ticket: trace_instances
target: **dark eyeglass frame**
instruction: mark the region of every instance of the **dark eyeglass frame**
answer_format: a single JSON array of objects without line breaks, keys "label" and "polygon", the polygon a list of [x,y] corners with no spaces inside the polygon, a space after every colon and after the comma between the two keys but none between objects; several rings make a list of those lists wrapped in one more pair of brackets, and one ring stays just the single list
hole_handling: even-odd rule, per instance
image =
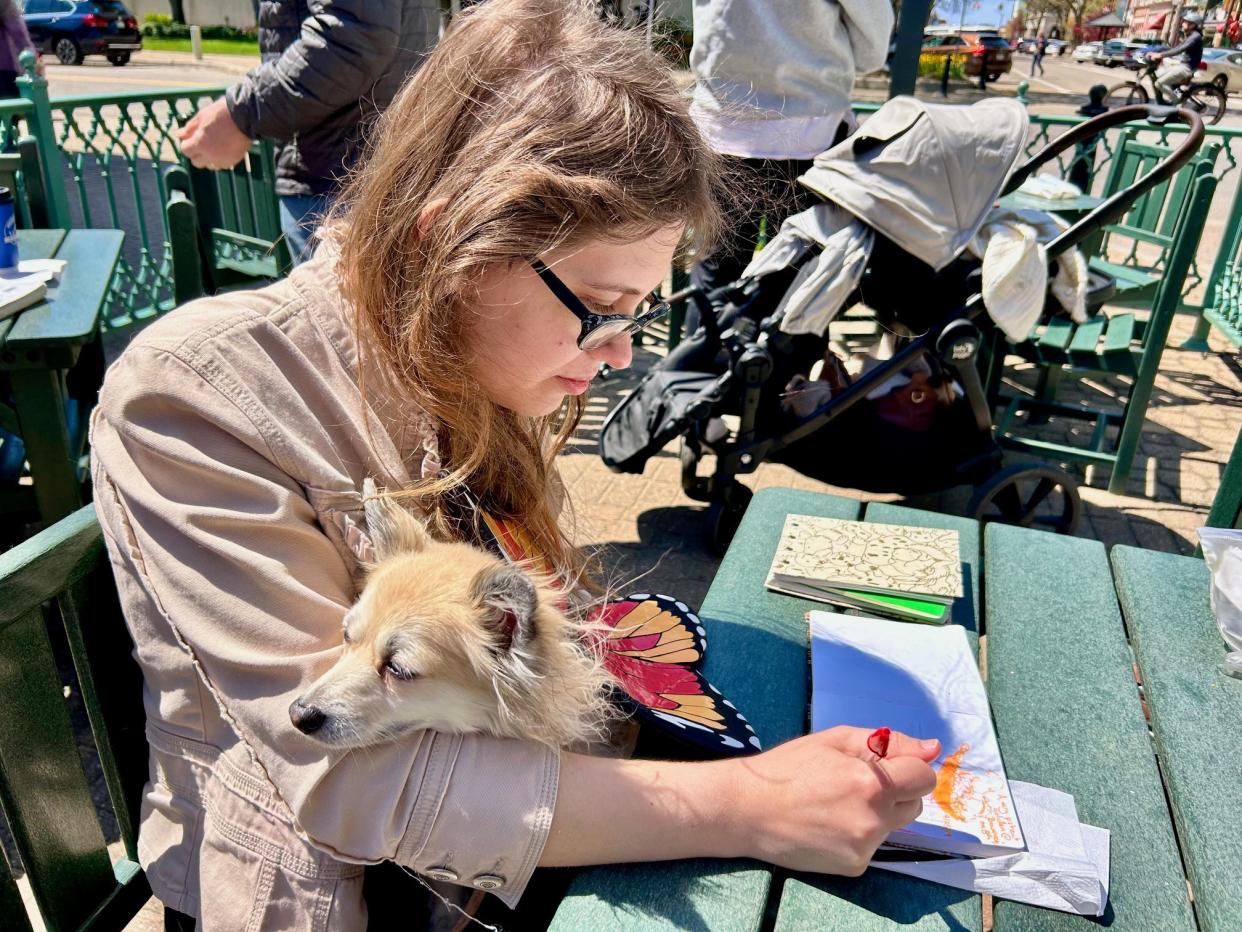
[{"label": "dark eyeglass frame", "polygon": [[[560,302],[582,322],[577,344],[580,350],[587,351],[596,350],[622,335],[630,336],[641,331],[668,314],[671,306],[654,291],[645,299],[650,307],[645,313],[632,315],[605,315],[594,312],[539,259],[533,259],[530,265]],[[593,344],[589,336],[605,327],[616,330]]]}]

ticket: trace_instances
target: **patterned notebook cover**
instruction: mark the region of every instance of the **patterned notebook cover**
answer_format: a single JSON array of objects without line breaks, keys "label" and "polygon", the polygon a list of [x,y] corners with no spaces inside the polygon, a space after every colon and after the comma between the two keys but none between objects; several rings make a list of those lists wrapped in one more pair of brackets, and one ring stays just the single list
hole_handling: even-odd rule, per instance
[{"label": "patterned notebook cover", "polygon": [[962,597],[963,589],[958,532],[950,530],[879,524],[801,515],[788,515],[770,572],[770,582],[805,581],[827,586],[885,593],[905,593],[947,600]]}]

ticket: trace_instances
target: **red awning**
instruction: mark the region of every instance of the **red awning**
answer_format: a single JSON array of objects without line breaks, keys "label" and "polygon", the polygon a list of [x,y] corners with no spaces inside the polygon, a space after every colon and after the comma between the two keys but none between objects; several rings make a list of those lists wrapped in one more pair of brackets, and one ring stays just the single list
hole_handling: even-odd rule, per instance
[{"label": "red awning", "polygon": [[1143,24],[1142,29],[1145,31],[1159,30],[1163,25],[1168,15],[1167,11],[1156,15],[1150,16]]}]

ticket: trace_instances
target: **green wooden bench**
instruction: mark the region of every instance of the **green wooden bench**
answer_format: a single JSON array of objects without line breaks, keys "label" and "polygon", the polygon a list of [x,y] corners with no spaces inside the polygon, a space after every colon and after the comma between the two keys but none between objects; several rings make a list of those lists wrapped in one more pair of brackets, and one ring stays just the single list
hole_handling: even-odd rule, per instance
[{"label": "green wooden bench", "polygon": [[[1091,269],[1111,276],[1116,281],[1116,292],[1110,303],[1130,307],[1149,307],[1165,272],[1176,242],[1177,221],[1190,196],[1192,179],[1200,170],[1195,163],[1203,164],[1211,174],[1222,148],[1220,142],[1210,141],[1204,145],[1195,161],[1142,195],[1120,221],[1107,226],[1088,264]],[[1126,127],[1117,139],[1117,152],[1111,160],[1102,195],[1106,198],[1124,189],[1151,170],[1171,153],[1170,147],[1137,141],[1137,127]]]},{"label": "green wooden bench", "polygon": [[[1162,268],[1146,320],[1131,313],[1100,314],[1080,325],[1061,317],[1041,323],[1027,341],[1009,346],[1007,351],[1041,368],[1040,384],[1035,396],[1009,395],[999,398],[1003,410],[996,423],[996,435],[1005,447],[1056,460],[1065,460],[1111,466],[1109,492],[1125,494],[1144,425],[1146,412],[1173,319],[1181,300],[1181,288],[1195,256],[1216,185],[1209,159],[1198,159],[1180,172],[1193,178],[1170,240],[1170,250]],[[1119,406],[1105,409],[1056,401],[1056,391],[1063,377],[1100,373],[1127,376],[1131,382],[1127,397]],[[1091,422],[1093,427],[1086,445],[1072,445],[1029,435],[1021,416],[1025,414],[1037,420],[1052,415]]]},{"label": "green wooden bench", "polygon": [[284,277],[293,264],[280,224],[278,199],[275,193],[273,147],[269,140],[257,140],[246,157],[230,170],[214,171],[174,165],[164,172],[169,198],[165,208],[173,270],[175,304],[207,294]]},{"label": "green wooden bench", "polygon": [[[47,930],[121,929],[149,898],[150,889],[136,859],[137,823],[141,793],[148,774],[141,675],[116,597],[113,575],[93,508],[88,506],[0,556],[0,744],[0,808],[12,834],[35,909]],[[90,752],[98,764],[124,852],[114,859],[109,853],[71,719],[66,689],[77,693],[88,718],[92,740]],[[15,930],[33,929],[10,865],[0,859],[0,928]],[[63,643],[71,659],[75,677],[67,682],[56,661],[55,643]]]}]

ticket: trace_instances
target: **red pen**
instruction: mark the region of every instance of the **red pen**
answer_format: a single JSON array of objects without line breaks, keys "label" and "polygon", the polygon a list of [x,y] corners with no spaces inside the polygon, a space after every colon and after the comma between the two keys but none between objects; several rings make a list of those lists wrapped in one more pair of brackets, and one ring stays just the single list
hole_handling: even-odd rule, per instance
[{"label": "red pen", "polygon": [[876,755],[876,760],[881,760],[886,757],[891,736],[891,729],[887,727],[882,727],[877,729],[868,736],[866,743],[869,750]]}]

